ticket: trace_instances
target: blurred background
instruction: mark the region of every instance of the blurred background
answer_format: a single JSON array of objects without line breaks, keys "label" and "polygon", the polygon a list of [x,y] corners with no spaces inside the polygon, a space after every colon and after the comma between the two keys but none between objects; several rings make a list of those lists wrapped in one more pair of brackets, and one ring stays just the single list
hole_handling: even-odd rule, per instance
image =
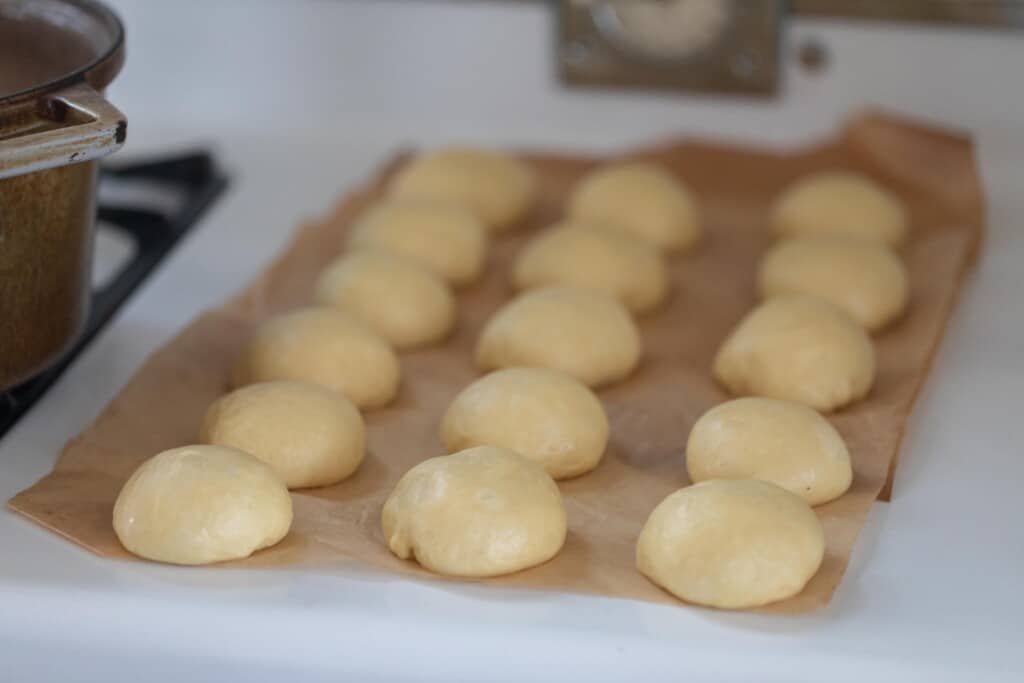
[{"label": "blurred background", "polygon": [[353,132],[409,137],[486,136],[559,144],[615,144],[640,137],[694,130],[766,141],[803,138],[832,127],[837,119],[862,106],[876,105],[962,127],[1008,134],[1019,123],[1024,97],[1014,84],[1024,63],[1024,45],[1019,32],[1024,15],[1021,3],[983,0],[796,0],[650,0],[549,2],[522,0],[181,0],[172,4],[145,0],[112,0],[127,25],[129,59],[111,95],[130,116],[135,133],[171,126],[206,126],[234,131],[288,128],[338,137]]},{"label": "blurred background", "polygon": [[[604,151],[670,136],[695,135],[779,147],[813,142],[865,107],[875,107],[974,134],[988,190],[1013,200],[1017,166],[1024,161],[1024,90],[1017,85],[1024,62],[1024,4],[984,0],[795,0],[634,0],[608,1],[452,0],[110,0],[127,27],[127,60],[123,71],[108,90],[109,97],[129,118],[128,144],[118,159],[201,146],[214,150],[233,178],[230,192],[213,214],[217,241],[245,240],[247,259],[192,248],[182,266],[194,272],[170,304],[182,320],[236,288],[280,247],[299,218],[324,212],[340,194],[401,146],[457,141]],[[993,215],[1010,215],[1014,210],[995,201]],[[184,297],[195,282],[196,298]],[[220,222],[221,210],[236,218]]]}]

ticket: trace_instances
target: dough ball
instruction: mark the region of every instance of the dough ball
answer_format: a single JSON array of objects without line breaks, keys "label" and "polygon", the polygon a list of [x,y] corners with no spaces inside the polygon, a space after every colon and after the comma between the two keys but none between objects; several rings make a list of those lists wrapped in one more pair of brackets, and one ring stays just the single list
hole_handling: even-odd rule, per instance
[{"label": "dough ball", "polygon": [[868,330],[878,330],[902,314],[906,307],[908,296],[908,278],[905,266],[896,254],[884,244],[841,237],[809,237],[783,241],[771,249],[762,260],[759,275],[759,285],[762,296],[805,294],[820,297],[837,306]]},{"label": "dough ball", "polygon": [[513,272],[513,284],[518,290],[545,285],[567,285],[594,289],[618,298],[632,311],[639,313],[653,309],[664,300],[668,287],[667,269],[659,252],[649,244],[617,231],[605,228],[565,223],[555,226],[536,237],[523,249],[516,261]]},{"label": "dough ball", "polygon": [[568,212],[571,219],[587,224],[601,224],[624,231],[665,251],[676,251],[688,249],[698,241],[701,233],[700,219],[697,203],[690,190],[667,170],[655,164],[646,162],[627,162],[602,167],[586,175],[572,192]]},{"label": "dough ball", "polygon": [[345,254],[323,271],[316,285],[314,299],[318,303],[350,313],[363,321],[379,335],[397,349],[405,350],[437,343],[450,333],[456,321],[456,303],[450,288],[437,276],[407,259],[383,251],[362,250]]},{"label": "dough ball", "polygon": [[326,307],[311,307],[277,316],[260,327],[243,351],[234,371],[234,386],[277,380],[294,380],[314,383],[342,393],[360,408],[371,408],[385,405],[393,399],[399,387],[399,363],[394,351],[384,340],[358,319],[349,314]]},{"label": "dough ball", "polygon": [[686,464],[690,479],[694,482],[716,479],[757,479],[771,482],[801,497],[812,506],[836,499],[847,491],[851,483],[852,473],[849,453],[843,439],[831,424],[817,412],[800,404],[759,397],[747,397],[723,403],[709,410],[696,423],[690,433],[686,449]]},{"label": "dough ball", "polygon": [[533,205],[536,195],[536,181],[532,170],[524,163],[512,156],[495,150],[467,147],[446,147],[425,153],[413,159],[396,174],[389,187],[390,196],[400,199],[437,201],[465,206],[493,231],[500,231],[511,227],[524,218]]},{"label": "dough ball", "polygon": [[679,598],[696,604],[729,609],[756,607],[791,597],[800,592],[820,567],[824,554],[824,535],[822,525],[809,505],[799,497],[769,482],[750,480],[711,480],[688,486],[668,496],[653,511],[644,526],[637,544],[637,568],[653,582]]},{"label": "dough ball", "polygon": [[351,247],[384,250],[403,256],[430,270],[454,286],[465,285],[478,279],[486,262],[487,238],[484,226],[471,211],[459,205],[420,201],[392,201],[376,205],[364,214],[353,228],[349,240]]},{"label": "dough ball", "polygon": [[276,544],[288,533],[292,519],[292,502],[285,484],[270,467],[248,453],[222,446],[200,445],[176,448],[162,452],[142,463],[121,489],[114,506],[113,527],[122,545],[133,554],[156,561],[187,565],[205,564],[247,557],[256,551]]},{"label": "dough ball", "polygon": [[908,212],[899,197],[866,176],[846,171],[831,171],[814,174],[798,180],[784,190],[773,205],[771,220],[774,231],[781,236],[836,235],[865,239],[890,245],[898,245],[904,241],[908,228]]},{"label": "dough ball", "polygon": [[468,577],[483,577],[507,574],[540,564],[552,558],[562,547],[566,534],[566,514],[558,487],[541,466],[510,450],[482,445],[450,455],[431,458],[413,467],[402,477],[384,505],[382,516],[383,532],[390,550],[401,559],[415,558],[424,568],[440,574]]},{"label": "dough ball", "polygon": [[454,452],[475,446],[490,445],[510,449],[539,464],[555,479],[574,477],[595,469],[603,454],[609,437],[609,423],[601,404],[591,390],[573,377],[558,371],[542,368],[515,367],[493,372],[472,383],[457,396],[444,415],[439,436],[447,451]]},{"label": "dough ball", "polygon": [[769,299],[749,313],[725,340],[714,361],[714,376],[735,395],[755,395],[797,402],[823,412],[834,410],[864,397],[870,390],[875,374],[874,348],[866,332],[844,313],[824,300],[803,296],[789,296]]},{"label": "dough ball", "polygon": [[626,378],[638,364],[641,354],[641,341],[639,332],[627,309],[614,298],[589,290],[559,286],[553,286],[529,290],[514,299],[496,312],[482,331],[476,350],[477,364],[485,370],[514,366],[544,367],[566,372],[593,388]]},{"label": "dough ball", "polygon": [[332,485],[350,476],[363,461],[365,450],[365,426],[359,411],[343,394],[313,384],[290,381],[277,381],[246,386],[218,399],[206,412],[200,434],[200,442],[228,446],[250,453],[273,468],[290,489]]}]

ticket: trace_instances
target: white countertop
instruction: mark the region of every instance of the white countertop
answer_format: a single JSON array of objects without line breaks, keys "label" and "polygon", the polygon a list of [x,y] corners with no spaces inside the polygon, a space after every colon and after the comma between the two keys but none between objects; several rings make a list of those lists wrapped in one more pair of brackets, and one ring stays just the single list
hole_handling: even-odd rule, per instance
[{"label": "white countertop", "polygon": [[109,95],[130,116],[129,144],[122,156],[198,142],[214,142],[234,179],[224,199],[44,399],[0,444],[0,497],[6,499],[49,471],[63,443],[89,423],[147,355],[202,309],[232,293],[281,246],[300,217],[319,212],[402,142],[454,139],[602,149],[676,133],[701,134],[778,144],[810,140],[858,105],[876,103],[975,131],[990,204],[989,238],[977,273],[970,279],[910,425],[892,504],[876,504],[832,605],[814,615],[774,617],[578,596],[415,581],[384,574],[182,568],[102,560],[7,511],[0,512],[0,680],[147,680],[617,680],[842,681],[885,680],[1016,681],[1024,678],[1024,544],[1023,447],[1016,431],[1024,373],[1024,308],[1020,303],[1024,257],[1024,95],[1009,83],[1024,62],[1024,38],[1008,35],[800,22],[789,37],[817,35],[832,51],[832,67],[821,77],[791,72],[785,97],[767,101],[571,91],[559,88],[551,75],[549,18],[541,5],[413,2],[185,1],[166,3],[119,0],[129,31],[129,64]]}]

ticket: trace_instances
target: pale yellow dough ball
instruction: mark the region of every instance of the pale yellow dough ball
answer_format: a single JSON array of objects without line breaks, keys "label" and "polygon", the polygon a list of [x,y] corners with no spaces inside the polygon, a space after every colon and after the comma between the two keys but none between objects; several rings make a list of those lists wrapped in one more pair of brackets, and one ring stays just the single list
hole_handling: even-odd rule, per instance
[{"label": "pale yellow dough ball", "polygon": [[474,446],[491,445],[510,449],[540,464],[555,479],[574,477],[594,469],[600,461],[607,445],[609,430],[608,419],[600,402],[587,386],[567,374],[550,369],[517,367],[492,372],[469,385],[453,401],[443,418],[440,429],[440,437],[448,452],[455,452]]},{"label": "pale yellow dough ball", "polygon": [[377,250],[359,250],[344,255],[327,267],[318,279],[313,300],[320,304],[334,307],[358,317],[396,349],[406,350],[438,343],[450,333],[456,321],[456,302],[448,285],[432,272],[403,257]]},{"label": "pale yellow dough ball", "polygon": [[900,316],[906,308],[908,296],[908,278],[906,267],[895,253],[883,244],[851,238],[825,236],[784,240],[768,251],[762,260],[759,272],[759,287],[763,298],[781,295],[806,294],[823,298],[841,309],[869,331],[878,331]]},{"label": "pale yellow dough ball", "polygon": [[220,398],[209,407],[204,417],[200,433],[200,442],[235,448],[250,453],[273,468],[289,488],[328,486],[349,477],[359,466],[365,455],[365,426],[358,409],[342,394],[313,384],[291,381],[277,381],[249,385]]},{"label": "pale yellow dough ball", "polygon": [[156,561],[186,565],[199,565],[247,557],[255,551],[274,545],[288,533],[292,519],[292,504],[287,488],[272,468],[248,453],[220,446],[197,445],[163,451],[142,463],[123,486],[116,500],[113,513],[113,528],[122,545],[133,554]]},{"label": "pale yellow dough ball", "polygon": [[425,200],[456,204],[469,208],[492,232],[510,228],[525,218],[536,200],[536,180],[530,167],[513,156],[496,150],[461,146],[453,146],[433,150],[417,156],[400,169],[389,185],[388,192],[392,198],[407,200]]},{"label": "pale yellow dough ball", "polygon": [[832,411],[862,398],[870,391],[875,375],[875,358],[873,345],[866,332],[845,313],[824,300],[805,296],[788,296],[769,299],[747,314],[720,347],[713,364],[714,376],[735,395],[754,395],[797,402],[823,412]]},{"label": "pale yellow dough ball", "polygon": [[838,235],[869,240],[890,245],[899,245],[904,241],[908,230],[908,211],[899,197],[867,176],[848,171],[828,171],[810,175],[798,180],[786,188],[776,200],[771,211],[771,223],[776,234],[782,236]]},{"label": "pale yellow dough ball", "polygon": [[619,231],[602,227],[568,223],[562,223],[550,228],[533,239],[521,252],[515,262],[512,279],[515,287],[520,290],[545,285],[566,285],[593,289],[616,297],[635,313],[647,312],[662,303],[668,290],[668,272],[661,254],[649,244]]},{"label": "pale yellow dough ball", "polygon": [[390,345],[355,316],[327,307],[311,307],[280,315],[264,323],[248,342],[234,368],[233,383],[235,387],[275,380],[292,380],[310,382],[342,393],[360,408],[380,407],[390,402],[397,393],[400,374],[398,358]]},{"label": "pale yellow dough ball", "polygon": [[627,233],[645,241],[666,252],[687,250],[698,241],[702,232],[698,205],[692,193],[682,182],[661,166],[647,162],[625,162],[602,167],[586,175],[574,189],[569,201],[568,214],[571,219],[585,224],[604,225]]},{"label": "pale yellow dough ball", "polygon": [[759,397],[747,397],[726,402],[712,408],[699,418],[691,430],[686,447],[686,467],[692,482],[714,479],[757,479],[771,482],[799,496],[813,506],[836,499],[849,489],[852,478],[850,457],[845,442],[833,426],[817,412],[801,404]]},{"label": "pale yellow dough ball", "polygon": [[627,309],[616,299],[593,291],[579,288],[553,286],[529,290],[514,299],[496,312],[483,329],[477,344],[476,357],[478,366],[485,370],[516,366],[543,367],[562,371],[593,387],[605,385],[625,378],[636,368],[641,356],[641,340],[639,332]]},{"label": "pale yellow dough ball", "polygon": [[668,496],[653,511],[644,526],[637,543],[636,560],[638,569],[653,582],[677,597],[692,603],[726,609],[753,608],[788,598],[799,593],[818,570],[824,557],[824,533],[821,523],[809,505],[799,497],[769,482],[750,480],[710,480],[686,487]]},{"label": "pale yellow dough ball", "polygon": [[378,249],[392,252],[412,260],[438,275],[455,287],[466,285],[478,279],[485,264],[487,248],[486,227],[471,211],[457,204],[422,201],[387,201],[375,205],[364,214],[353,227],[349,240],[350,247]]},{"label": "pale yellow dough ball", "polygon": [[399,481],[383,507],[382,522],[384,536],[389,549],[401,559],[414,558],[422,567],[439,574],[467,577],[486,577],[511,573],[540,564],[552,558],[563,546],[567,529],[566,514],[558,487],[541,466],[510,450],[482,445],[447,456],[431,458],[410,469]]}]

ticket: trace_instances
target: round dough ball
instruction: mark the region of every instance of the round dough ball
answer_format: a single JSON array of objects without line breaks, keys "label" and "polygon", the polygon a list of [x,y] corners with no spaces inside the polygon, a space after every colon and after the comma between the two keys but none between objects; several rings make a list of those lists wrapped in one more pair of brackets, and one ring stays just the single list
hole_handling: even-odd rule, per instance
[{"label": "round dough ball", "polygon": [[122,545],[133,554],[156,561],[187,565],[205,564],[247,557],[256,551],[276,544],[288,533],[292,519],[292,503],[286,486],[271,468],[250,454],[231,448],[199,444],[164,451],[142,463],[123,486],[116,500],[113,513],[113,528]]},{"label": "round dough ball", "polygon": [[784,236],[798,236],[830,234],[865,239],[890,245],[899,245],[904,241],[908,228],[908,212],[899,197],[866,176],[851,172],[831,171],[814,174],[798,180],[785,189],[775,202],[772,209],[771,222],[776,234]]},{"label": "round dough ball", "polygon": [[403,256],[430,270],[454,286],[466,285],[479,278],[486,260],[487,240],[485,228],[472,212],[459,205],[420,201],[391,201],[375,205],[361,217],[352,230],[349,241],[351,247],[379,249]]},{"label": "round dough ball", "polygon": [[866,332],[843,312],[824,300],[803,296],[788,296],[769,299],[749,313],[725,340],[714,361],[713,370],[715,377],[735,395],[755,395],[797,402],[823,412],[834,410],[864,397],[869,392],[875,377],[874,348]]},{"label": "round dough ball", "polygon": [[397,349],[406,350],[437,343],[445,338],[454,326],[456,318],[456,303],[450,288],[437,276],[407,259],[383,251],[361,250],[344,255],[324,270],[316,284],[314,299],[317,303],[340,309],[356,316]]},{"label": "round dough ball", "polygon": [[532,170],[524,163],[512,156],[495,150],[454,146],[428,152],[414,158],[396,174],[389,186],[389,196],[400,199],[436,201],[461,205],[472,211],[490,230],[499,231],[511,227],[524,218],[534,203],[536,196],[536,182]]},{"label": "round dough ball", "polygon": [[464,389],[453,401],[443,418],[439,436],[447,451],[454,452],[475,446],[492,445],[510,449],[543,466],[549,475],[556,479],[578,476],[595,468],[603,455],[609,437],[609,422],[601,404],[591,390],[574,378],[564,373],[550,369],[517,367],[496,371],[479,379]]},{"label": "round dough ball", "polygon": [[243,351],[234,369],[233,382],[235,387],[275,380],[294,380],[314,383],[342,393],[360,408],[374,408],[390,403],[398,391],[400,370],[397,356],[387,342],[354,316],[328,307],[311,307],[277,316],[261,326]]},{"label": "round dough ball", "polygon": [[690,248],[698,241],[701,233],[700,219],[697,203],[690,190],[669,172],[658,165],[646,162],[627,162],[602,167],[586,175],[575,188],[570,198],[568,211],[570,218],[581,223],[603,225],[624,231],[665,251],[678,251]]},{"label": "round dough ball", "polygon": [[884,244],[841,237],[809,237],[783,241],[768,251],[761,263],[759,274],[759,287],[763,297],[796,294],[805,294],[820,297],[837,306],[868,330],[879,330],[904,312],[908,297],[908,278],[905,266],[896,254]]},{"label": "round dough ball", "polygon": [[637,568],[653,582],[679,598],[692,603],[726,609],[757,607],[791,597],[799,593],[818,570],[824,557],[824,535],[821,523],[809,505],[799,497],[769,482],[750,480],[711,480],[688,486],[668,496],[653,511],[644,526],[637,544]]},{"label": "round dough ball", "polygon": [[482,445],[450,455],[431,458],[413,467],[402,477],[385,503],[382,515],[383,532],[390,550],[401,559],[415,558],[425,569],[441,574],[466,577],[483,577],[507,574],[540,564],[552,558],[563,545],[567,529],[566,514],[558,487],[539,465],[510,450]]},{"label": "round dough ball", "polygon": [[575,377],[591,387],[604,385],[626,378],[638,364],[641,354],[641,341],[639,332],[627,309],[614,298],[588,290],[570,287],[554,286],[534,289],[521,294],[496,312],[484,328],[478,341],[476,356],[478,365],[485,370],[514,366],[544,367],[562,371]]},{"label": "round dough ball", "polygon": [[818,505],[838,498],[850,488],[852,473],[849,453],[842,438],[833,426],[817,412],[800,404],[759,397],[746,397],[722,403],[706,412],[691,429],[686,449],[686,464],[690,479],[694,482],[716,479],[757,479],[771,482],[801,497],[811,505]]},{"label": "round dough ball", "polygon": [[664,300],[668,287],[668,275],[666,266],[659,252],[652,246],[618,231],[605,228],[565,223],[555,226],[536,237],[525,247],[516,260],[512,276],[514,286],[519,290],[545,285],[566,285],[594,289],[618,298],[632,311],[639,313],[653,309]]},{"label": "round dough ball", "polygon": [[365,450],[365,426],[359,411],[344,395],[313,384],[291,381],[277,381],[246,386],[218,399],[207,409],[200,432],[200,442],[235,448],[250,453],[273,468],[290,489],[332,485],[349,477],[363,461]]}]

